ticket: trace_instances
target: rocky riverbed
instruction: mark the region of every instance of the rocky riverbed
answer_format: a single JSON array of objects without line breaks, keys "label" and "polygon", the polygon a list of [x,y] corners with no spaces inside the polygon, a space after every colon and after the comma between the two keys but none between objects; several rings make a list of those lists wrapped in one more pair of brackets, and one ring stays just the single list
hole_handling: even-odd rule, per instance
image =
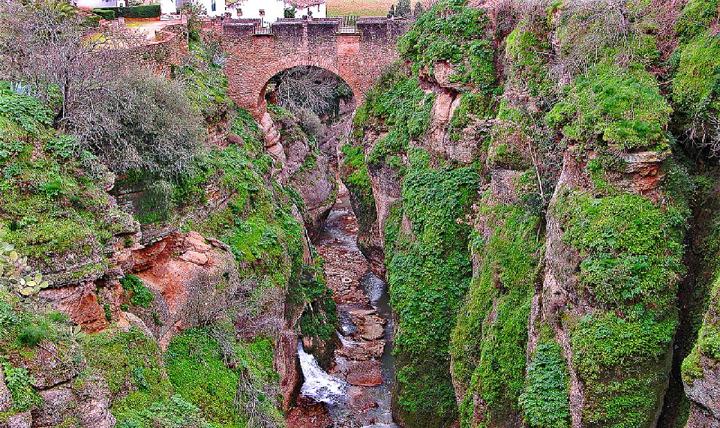
[{"label": "rocky riverbed", "polygon": [[[395,427],[391,413],[391,388],[394,375],[392,357],[392,316],[385,282],[371,271],[369,263],[357,246],[358,223],[348,201],[347,192],[343,188],[336,204],[313,242],[325,262],[324,268],[329,287],[333,290],[340,320],[339,343],[327,373],[318,373],[314,361],[307,362],[303,367],[306,384],[311,383],[313,388],[303,388],[301,401],[307,412],[289,418],[289,426],[294,427],[324,426],[347,427]],[[329,417],[322,417],[318,412],[317,405],[311,405],[313,400],[324,402]],[[343,392],[337,394],[339,385]],[[301,357],[304,351],[300,348]]]}]

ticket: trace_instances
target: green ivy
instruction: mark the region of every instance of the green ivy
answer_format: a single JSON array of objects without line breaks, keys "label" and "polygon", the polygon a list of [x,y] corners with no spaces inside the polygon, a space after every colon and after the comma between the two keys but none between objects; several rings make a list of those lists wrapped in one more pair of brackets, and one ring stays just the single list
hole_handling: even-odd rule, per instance
[{"label": "green ivy", "polygon": [[299,323],[302,334],[308,337],[316,337],[327,342],[336,336],[338,322],[336,305],[331,291],[323,279],[322,266],[313,267],[304,266],[299,285],[293,288],[292,293],[288,300],[296,302],[304,307]]},{"label": "green ivy", "polygon": [[566,428],[570,426],[569,392],[569,376],[567,366],[560,346],[553,338],[539,343],[528,366],[526,383],[525,388],[519,399],[525,420],[530,428]]},{"label": "green ivy", "polygon": [[154,294],[145,286],[143,281],[135,275],[129,274],[120,279],[120,281],[122,288],[130,293],[130,304],[144,308],[148,308],[154,300]]},{"label": "green ivy", "polygon": [[[249,415],[244,412],[246,400],[254,400],[257,405],[253,411],[264,414],[269,419],[281,424],[282,416],[275,405],[277,397],[265,396],[263,391],[270,391],[279,385],[279,376],[273,368],[273,350],[271,340],[259,338],[247,343],[235,342],[233,326],[227,326],[229,331],[221,334],[231,345],[231,354],[221,348],[216,333],[223,327],[215,326],[213,335],[208,329],[190,329],[173,338],[165,354],[165,361],[169,379],[178,395],[184,400],[200,409],[203,417],[214,426],[230,427],[245,426]],[[239,382],[241,376],[245,376],[251,387],[252,396],[240,395]],[[225,363],[228,358],[236,361],[236,367],[230,367]]]},{"label": "green ivy", "polygon": [[[531,301],[535,288],[534,279],[542,243],[537,239],[538,217],[518,205],[482,204],[479,213],[490,233],[487,237],[474,230],[470,245],[479,262],[477,271],[458,316],[456,325],[451,337],[450,350],[454,379],[464,390],[463,407],[473,406],[474,397],[480,397],[486,405],[486,419],[488,424],[512,423],[519,411],[518,398],[524,386],[525,360],[525,350],[528,334],[527,327]],[[464,411],[461,415],[461,425],[466,428],[472,426],[470,418]]]},{"label": "green ivy", "polygon": [[201,414],[200,409],[185,400],[179,395],[173,395],[169,399],[155,402],[150,405],[146,408],[134,409],[118,418],[117,428],[143,428],[147,427],[162,428],[211,428],[211,425],[204,420]]},{"label": "green ivy", "polygon": [[462,138],[462,132],[475,120],[489,119],[493,116],[495,104],[493,98],[484,93],[466,92],[461,95],[460,102],[454,111],[450,121],[447,133],[452,141],[460,141]]},{"label": "green ivy", "polygon": [[583,409],[583,419],[594,426],[613,426],[625,428],[650,426],[654,419],[657,406],[661,403],[667,379],[666,366],[677,322],[676,314],[670,314],[666,319],[656,320],[649,316],[636,321],[624,319],[611,312],[583,317],[571,333],[573,359],[578,376],[585,386],[585,403]]},{"label": "green ivy", "polygon": [[682,378],[686,383],[691,384],[695,380],[703,376],[703,370],[700,364],[700,360],[701,356],[714,361],[720,361],[720,277],[716,277],[709,294],[709,300],[707,309],[701,326],[698,333],[697,339],[692,351],[685,359],[682,364]]},{"label": "green ivy", "polygon": [[402,232],[394,222],[399,222],[400,217],[397,213],[386,229],[386,251],[391,300],[398,322],[398,332],[395,338],[395,348],[397,372],[398,405],[405,421],[411,426],[440,426],[455,419],[457,410],[449,370],[448,348],[449,336],[471,275],[471,267],[467,246],[468,226],[456,221],[466,213],[476,194],[479,177],[473,168],[466,168],[435,170],[416,164],[408,172],[402,187],[403,213],[412,225],[412,232]]}]

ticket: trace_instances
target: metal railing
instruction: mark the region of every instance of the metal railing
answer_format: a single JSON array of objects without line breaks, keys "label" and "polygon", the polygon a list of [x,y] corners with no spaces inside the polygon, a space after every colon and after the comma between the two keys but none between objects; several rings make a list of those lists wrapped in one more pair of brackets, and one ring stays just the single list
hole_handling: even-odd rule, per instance
[{"label": "metal railing", "polygon": [[343,34],[354,34],[358,32],[357,27],[357,21],[358,17],[354,15],[350,15],[348,16],[343,16],[338,29],[338,33]]},{"label": "metal railing", "polygon": [[264,18],[260,18],[260,22],[255,26],[255,30],[254,34],[257,35],[271,35],[272,33],[271,26],[267,23],[266,22]]}]

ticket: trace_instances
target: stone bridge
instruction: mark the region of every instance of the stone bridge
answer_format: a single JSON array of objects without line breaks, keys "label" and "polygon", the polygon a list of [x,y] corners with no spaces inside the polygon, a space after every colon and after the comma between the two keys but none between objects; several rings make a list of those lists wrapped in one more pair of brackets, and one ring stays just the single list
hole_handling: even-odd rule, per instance
[{"label": "stone bridge", "polygon": [[251,111],[257,118],[261,118],[266,110],[265,90],[269,80],[278,73],[296,66],[316,66],[331,71],[343,79],[352,89],[356,103],[360,103],[382,71],[397,58],[395,46],[398,37],[408,29],[409,21],[405,20],[378,18],[359,18],[353,27],[342,26],[342,19],[337,18],[309,19],[285,19],[271,24],[270,29],[261,27],[259,20],[229,20],[222,23],[222,43],[229,56],[225,68],[229,82],[229,93],[238,105]]}]

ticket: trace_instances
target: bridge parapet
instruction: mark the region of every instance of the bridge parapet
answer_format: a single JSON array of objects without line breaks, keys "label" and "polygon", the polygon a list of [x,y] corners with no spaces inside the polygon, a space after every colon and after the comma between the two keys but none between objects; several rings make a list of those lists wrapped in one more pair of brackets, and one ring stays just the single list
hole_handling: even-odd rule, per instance
[{"label": "bridge parapet", "polygon": [[[303,19],[295,18],[283,18],[269,25],[269,32],[250,31],[250,28],[262,27],[264,23],[259,19],[229,19],[222,22],[223,34],[227,36],[255,34],[260,36],[272,34],[282,37],[298,37],[297,27],[309,30],[308,34],[323,37],[335,34],[348,34],[338,30],[344,26],[344,19],[340,17]],[[352,26],[356,29],[356,33],[361,36],[372,37],[385,37],[396,38],[407,30],[410,24],[409,20],[380,17],[357,17]]]}]

